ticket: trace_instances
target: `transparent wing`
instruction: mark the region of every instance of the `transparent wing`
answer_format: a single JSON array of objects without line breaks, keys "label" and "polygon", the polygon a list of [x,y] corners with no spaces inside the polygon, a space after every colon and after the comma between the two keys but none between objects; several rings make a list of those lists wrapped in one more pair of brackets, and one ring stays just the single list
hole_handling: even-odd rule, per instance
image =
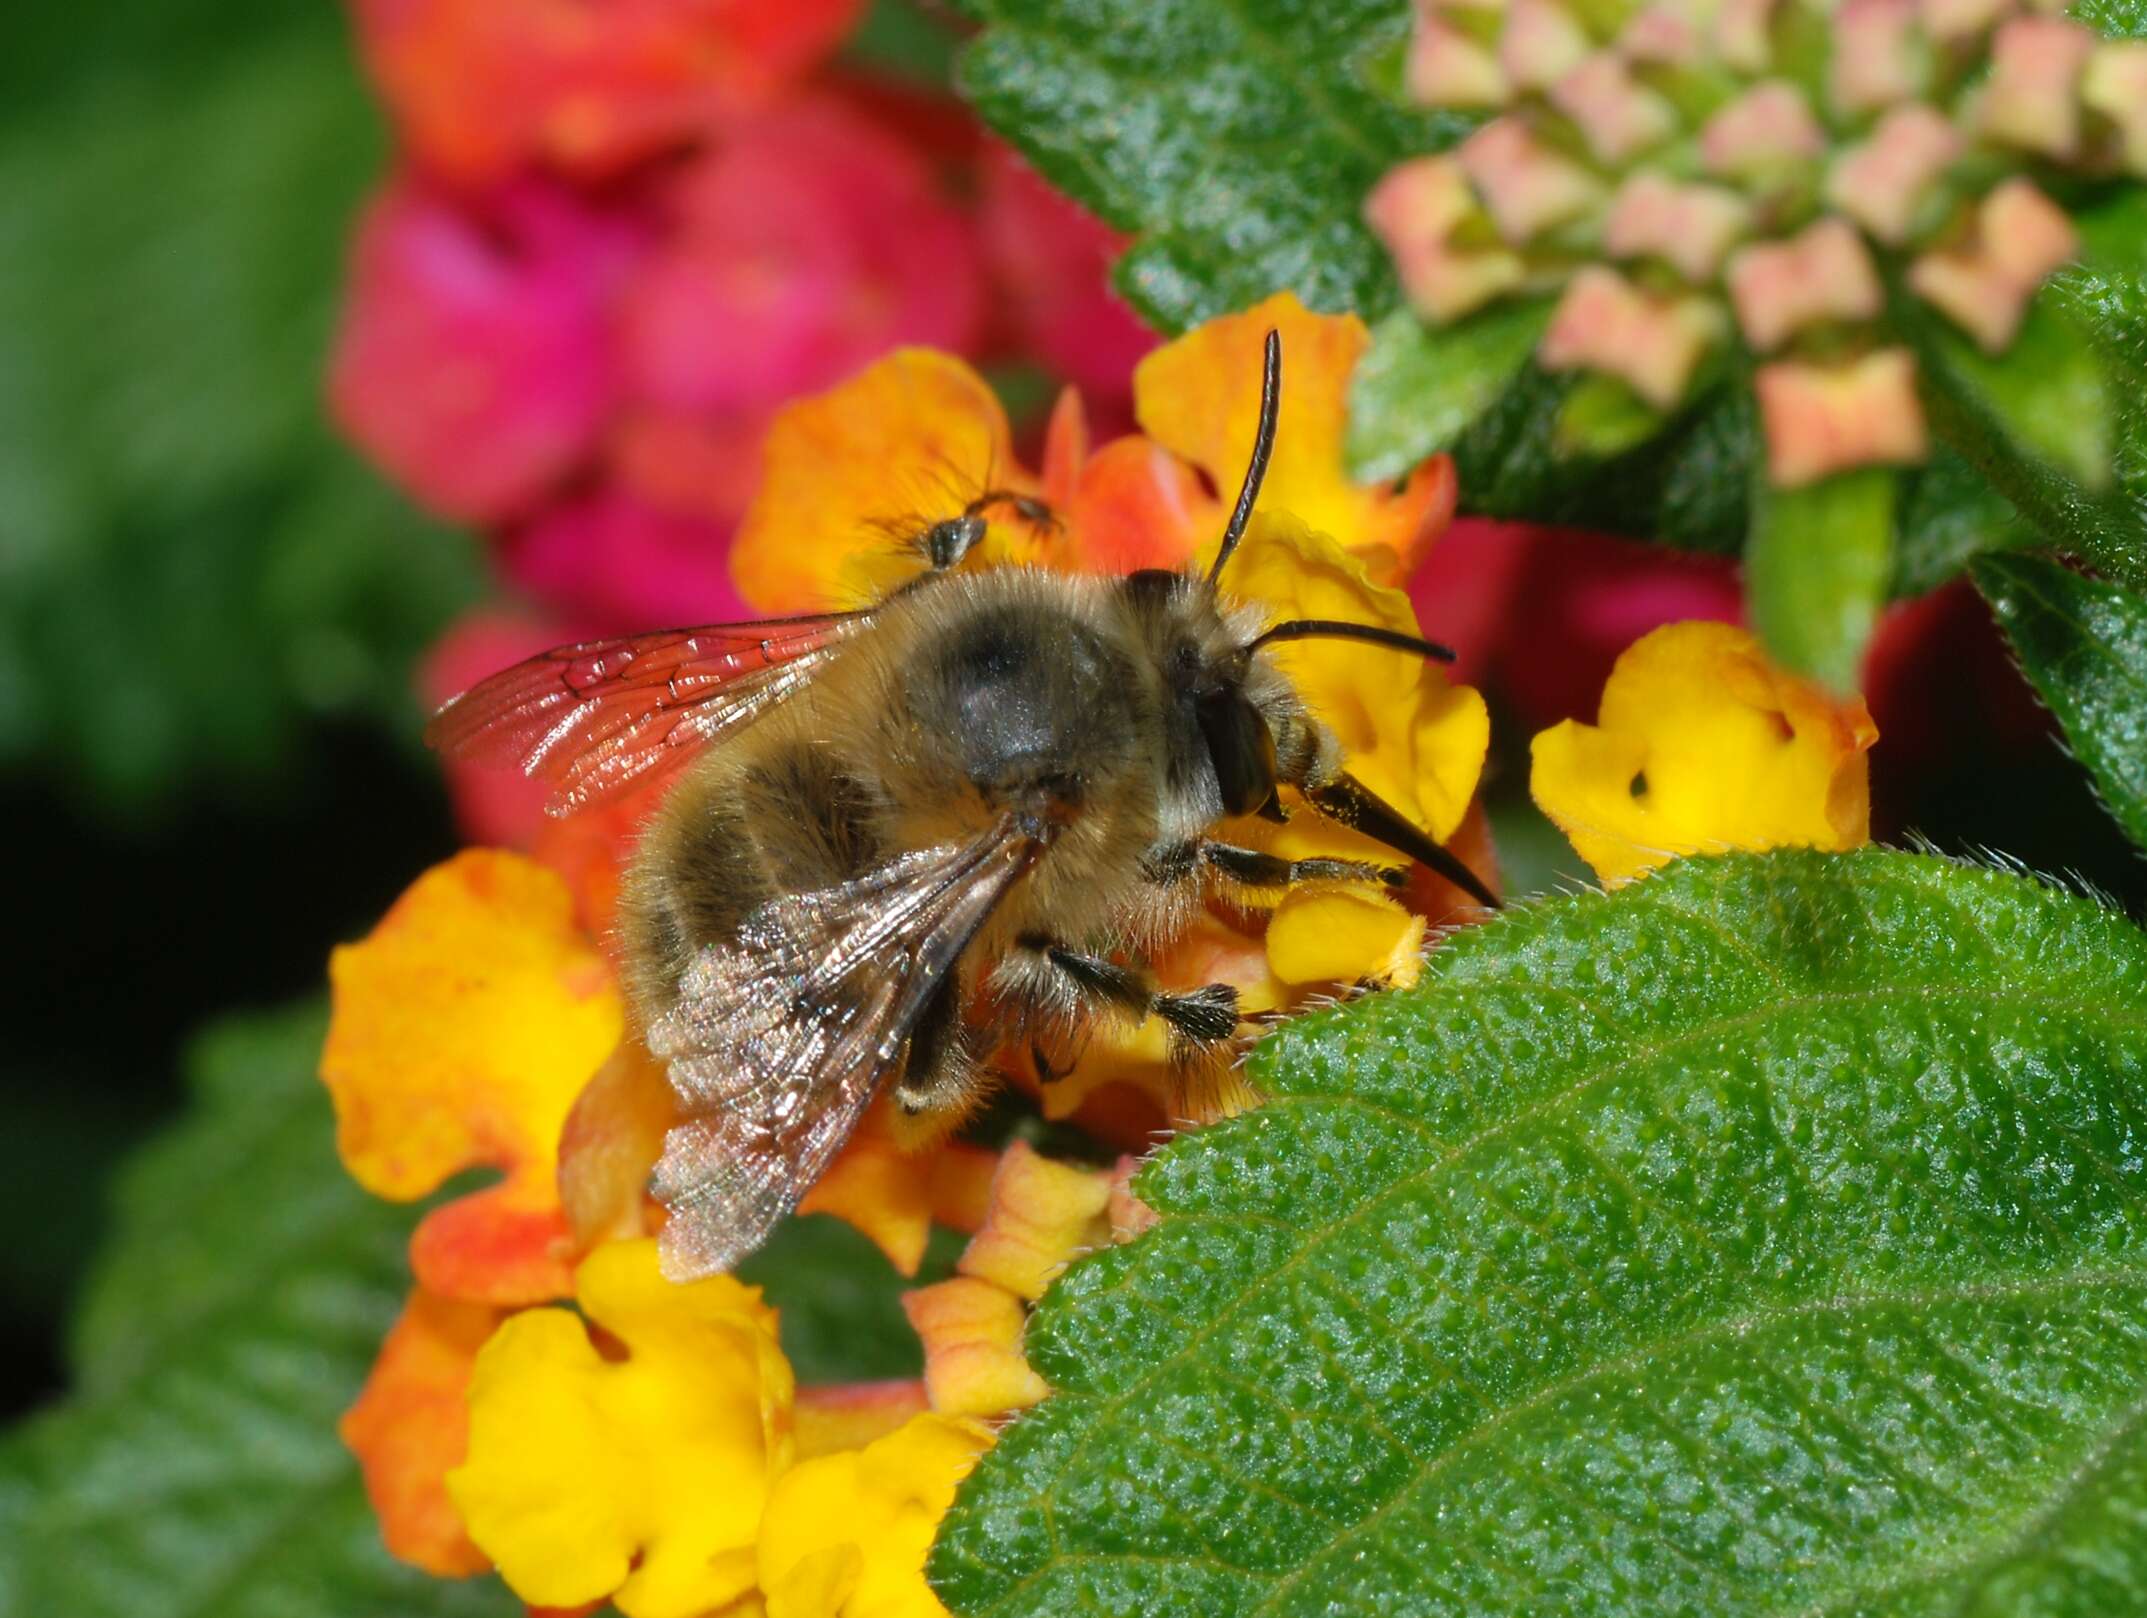
[{"label": "transparent wing", "polygon": [[491,676],[444,705],[427,729],[427,742],[451,756],[515,768],[554,785],[546,812],[562,816],[688,760],[698,748],[744,725],[800,688],[823,666],[840,640],[863,624],[863,614],[825,615],[664,631],[555,647]]},{"label": "transparent wing", "polygon": [[822,1173],[894,1067],[929,999],[994,907],[1042,849],[1048,832],[1010,817],[976,839],[908,854],[850,883],[773,900],[749,917],[736,944],[706,948],[682,980],[680,1002],[649,1031],[650,1050],[666,1062],[685,1117],[669,1134],[655,1173],[655,1190],[671,1212],[662,1240],[664,1270],[678,1280],[729,1268],[755,1248]]}]

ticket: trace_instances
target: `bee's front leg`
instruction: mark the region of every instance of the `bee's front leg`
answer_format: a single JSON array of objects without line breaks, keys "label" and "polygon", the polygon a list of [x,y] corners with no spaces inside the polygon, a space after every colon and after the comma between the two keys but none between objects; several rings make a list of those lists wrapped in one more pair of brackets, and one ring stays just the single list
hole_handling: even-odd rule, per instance
[{"label": "bee's front leg", "polygon": [[1192,1060],[1230,1042],[1238,1023],[1237,989],[1224,983],[1181,992],[1163,990],[1144,967],[1073,948],[1041,934],[1025,935],[994,969],[991,985],[994,995],[1037,1040],[1038,1032],[1076,1031],[1098,1016],[1114,1016],[1137,1022],[1152,1014],[1168,1023],[1182,1056]]},{"label": "bee's front leg", "polygon": [[1293,860],[1270,853],[1210,839],[1201,839],[1152,849],[1142,862],[1151,879],[1166,886],[1205,874],[1220,878],[1234,886],[1258,890],[1273,890],[1311,881],[1358,881],[1399,887],[1406,879],[1406,871],[1398,867],[1350,860],[1318,857]]}]

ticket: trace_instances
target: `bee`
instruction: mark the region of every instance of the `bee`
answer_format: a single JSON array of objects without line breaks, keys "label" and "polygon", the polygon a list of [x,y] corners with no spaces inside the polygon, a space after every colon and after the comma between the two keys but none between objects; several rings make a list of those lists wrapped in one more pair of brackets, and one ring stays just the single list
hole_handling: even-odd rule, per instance
[{"label": "bee", "polygon": [[[814,1182],[884,1088],[916,1140],[961,1119],[990,1086],[989,1053],[1024,1038],[1036,1049],[1106,1018],[1162,1018],[1188,1068],[1233,1052],[1240,1018],[1230,985],[1167,990],[1144,963],[1182,931],[1209,896],[1338,878],[1398,882],[1414,858],[1492,907],[1497,902],[1468,867],[1348,773],[1338,742],[1267,653],[1279,643],[1316,637],[1353,638],[1424,658],[1451,659],[1445,647],[1381,627],[1322,619],[1273,623],[1220,586],[1255,504],[1274,440],[1282,355],[1268,334],[1258,432],[1246,475],[1210,569],[1087,576],[1017,566],[962,570],[999,492],[917,535],[921,573],[865,610],[670,631],[555,648],[488,678],[441,709],[428,735],[447,754],[513,764],[555,786],[550,810],[565,814],[660,772],[683,768],[642,835],[622,885],[618,940],[628,992],[651,1053],[666,1064],[679,1112],[653,1176],[669,1215],[661,1241],[665,1272],[680,1280],[728,1268],[756,1247]],[[1400,867],[1324,858],[1289,860],[1217,836],[1229,816],[1285,817],[1279,787],[1406,858]]]}]

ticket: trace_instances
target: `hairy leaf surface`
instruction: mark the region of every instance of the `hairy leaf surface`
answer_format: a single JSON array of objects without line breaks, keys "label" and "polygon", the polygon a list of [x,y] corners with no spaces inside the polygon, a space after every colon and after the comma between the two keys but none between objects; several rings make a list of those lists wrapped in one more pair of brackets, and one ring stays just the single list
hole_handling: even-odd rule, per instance
[{"label": "hairy leaf surface", "polygon": [[2060,721],[2070,747],[2095,780],[2101,798],[2136,846],[2147,850],[2147,597],[2035,557],[1985,557],[1974,566],[1975,579],[2006,631],[2031,681]]},{"label": "hairy leaf surface", "polygon": [[1422,985],[1294,1022],[1255,1053],[1265,1107],[1174,1143],[1137,1185],[1165,1218],[1147,1237],[1076,1264],[1031,1323],[1030,1355],[1059,1393],[1012,1428],[967,1483],[933,1554],[936,1586],[958,1614],[1905,1614],[2123,1611],[2147,1578],[2147,935],[2087,900],[2002,872],[1871,850],[1683,861],[1618,893],[1550,900],[1436,950]]},{"label": "hairy leaf surface", "polygon": [[476,1618],[521,1610],[495,1580],[445,1583],[392,1562],[382,1545],[353,1463],[334,1431],[409,1286],[403,1248],[414,1213],[367,1198],[335,1162],[327,1098],[313,1075],[323,1020],[311,1009],[225,1025],[200,1043],[192,1069],[197,1109],[187,1123],[142,1154],[122,1179],[113,1246],[94,1278],[76,1338],[77,1397],[12,1432],[0,1447],[0,1613],[101,1618]]},{"label": "hairy leaf surface", "polygon": [[1391,0],[1086,0],[981,0],[973,8],[992,25],[963,59],[960,83],[985,117],[1028,155],[1048,178],[1138,240],[1119,268],[1120,285],[1145,316],[1172,333],[1290,287],[1318,310],[1351,309],[1376,320],[1399,296],[1384,251],[1359,216],[1363,198],[1386,168],[1407,155],[1450,145],[1474,120],[1411,110],[1399,98],[1399,58],[1409,11]]}]

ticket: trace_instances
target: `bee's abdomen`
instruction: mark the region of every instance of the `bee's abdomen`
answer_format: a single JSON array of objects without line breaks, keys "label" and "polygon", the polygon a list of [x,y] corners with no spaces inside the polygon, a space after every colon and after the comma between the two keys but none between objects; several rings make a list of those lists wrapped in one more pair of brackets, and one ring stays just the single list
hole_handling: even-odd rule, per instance
[{"label": "bee's abdomen", "polygon": [[619,921],[631,982],[644,1017],[659,1016],[675,998],[678,981],[703,948],[734,943],[751,912],[782,894],[819,890],[853,879],[884,860],[887,852],[876,829],[875,794],[817,745],[788,738],[775,747],[751,748],[682,782],[637,853],[622,894]]}]

